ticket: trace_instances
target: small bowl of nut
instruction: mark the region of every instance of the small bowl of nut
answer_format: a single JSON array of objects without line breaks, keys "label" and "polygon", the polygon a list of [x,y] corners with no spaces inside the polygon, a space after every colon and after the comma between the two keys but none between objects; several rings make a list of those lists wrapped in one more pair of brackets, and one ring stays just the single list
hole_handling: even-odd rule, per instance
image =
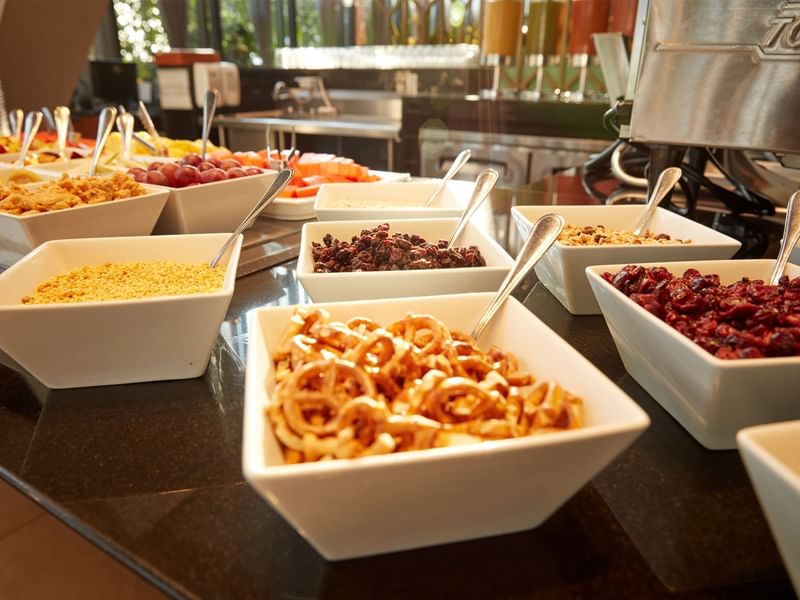
[{"label": "small bowl of nut", "polygon": [[248,360],[246,370],[242,467],[246,480],[327,560],[340,560],[526,530],[538,526],[629,445],[650,424],[647,415],[624,392],[513,297],[508,299],[476,343],[468,334],[494,296],[493,292],[258,308],[248,314]]},{"label": "small bowl of nut", "polygon": [[199,377],[205,372],[222,320],[232,297],[242,236],[227,252],[216,269],[207,264],[230,234],[139,236],[57,240],[44,243],[0,275],[0,349],[48,388],[68,388]]},{"label": "small bowl of nut", "polygon": [[545,286],[570,313],[578,315],[597,314],[601,312],[585,274],[585,268],[593,265],[642,262],[725,259],[732,257],[741,246],[740,242],[692,220],[659,207],[651,218],[646,231],[637,236],[632,233],[644,208],[640,205],[580,206],[517,206],[512,208],[512,216],[523,240],[535,221],[545,213],[552,212],[564,217],[566,225],[559,238],[535,267],[535,273]]},{"label": "small bowl of nut", "polygon": [[459,219],[443,218],[439,219],[408,219],[385,222],[373,220],[312,222],[303,225],[297,271],[299,281],[315,302],[370,299],[497,290],[513,264],[513,260],[493,238],[470,222],[451,248],[445,247]]}]

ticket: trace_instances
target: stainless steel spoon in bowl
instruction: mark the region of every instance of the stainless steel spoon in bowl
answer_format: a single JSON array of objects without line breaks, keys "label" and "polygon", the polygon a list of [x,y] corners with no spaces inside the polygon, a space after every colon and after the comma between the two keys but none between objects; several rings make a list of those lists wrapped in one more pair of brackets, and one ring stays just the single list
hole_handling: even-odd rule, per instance
[{"label": "stainless steel spoon in bowl", "polygon": [[106,107],[101,110],[99,117],[97,135],[89,172],[89,176],[95,176],[103,150],[107,142],[115,121],[117,114],[116,108],[112,107]]},{"label": "stainless steel spoon in bowl", "polygon": [[487,169],[480,172],[477,176],[473,192],[452,234],[447,246],[448,248],[452,248],[465,227],[473,215],[484,201],[495,185],[499,176],[497,171],[493,169]]},{"label": "stainless steel spoon in bowl", "polygon": [[682,175],[682,170],[677,167],[669,167],[660,173],[655,185],[646,204],[639,221],[633,230],[634,235],[642,235],[647,225],[661,202],[677,183],[680,179]]},{"label": "stainless steel spoon in bowl", "polygon": [[771,285],[777,285],[784,272],[787,263],[792,251],[800,238],[800,190],[792,194],[787,205],[786,216],[782,240],[778,256],[768,283]]},{"label": "stainless steel spoon in bowl", "polygon": [[207,89],[204,96],[202,133],[201,144],[201,156],[202,160],[206,161],[206,151],[211,128],[211,124],[213,120],[216,108],[218,93],[217,89]]},{"label": "stainless steel spoon in bowl", "polygon": [[24,167],[26,158],[32,143],[38,131],[42,121],[43,115],[40,111],[30,111],[25,118],[23,140],[21,146],[20,154],[16,162],[17,166]]},{"label": "stainless steel spoon in bowl", "polygon": [[481,334],[508,297],[556,240],[560,234],[565,224],[563,217],[555,214],[545,214],[534,223],[529,234],[510,271],[500,287],[496,295],[481,316],[471,334],[473,339],[477,341]]},{"label": "stainless steel spoon in bowl", "polygon": [[122,151],[121,156],[124,161],[131,161],[131,150],[133,138],[135,122],[133,114],[126,112],[125,113],[119,114],[116,119],[116,125],[122,137]]},{"label": "stainless steel spoon in bowl", "polygon": [[167,156],[167,151],[162,142],[144,102],[140,100],[138,104],[139,112],[138,112],[140,120],[145,129],[150,136],[154,149],[153,153],[159,155]]},{"label": "stainless steel spoon in bowl", "polygon": [[10,111],[8,114],[9,119],[13,137],[20,140],[23,131],[24,113],[22,109],[17,108]]},{"label": "stainless steel spoon in bowl", "polygon": [[469,160],[471,156],[471,150],[465,149],[459,153],[435,190],[425,203],[426,207],[431,206],[446,187],[447,183],[458,173]]},{"label": "stainless steel spoon in bowl", "polygon": [[294,177],[294,171],[290,168],[280,171],[262,197],[222,246],[219,251],[209,263],[210,267],[216,267],[223,255],[239,234],[250,225],[261,212],[264,209],[269,205]]},{"label": "stainless steel spoon in bowl", "polygon": [[69,130],[71,113],[69,108],[65,106],[56,106],[53,112],[53,117],[55,122],[57,151],[61,159],[65,160],[68,158],[66,154],[67,141]]}]

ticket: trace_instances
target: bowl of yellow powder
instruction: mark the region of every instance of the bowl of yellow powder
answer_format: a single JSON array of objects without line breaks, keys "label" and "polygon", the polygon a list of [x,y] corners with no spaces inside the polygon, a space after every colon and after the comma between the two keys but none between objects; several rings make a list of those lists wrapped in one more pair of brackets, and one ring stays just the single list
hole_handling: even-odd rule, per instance
[{"label": "bowl of yellow powder", "polygon": [[207,265],[229,234],[188,235],[76,239],[48,241],[0,275],[0,348],[49,388],[67,388],[198,377],[204,373],[233,293],[242,236],[231,248],[216,269]]}]

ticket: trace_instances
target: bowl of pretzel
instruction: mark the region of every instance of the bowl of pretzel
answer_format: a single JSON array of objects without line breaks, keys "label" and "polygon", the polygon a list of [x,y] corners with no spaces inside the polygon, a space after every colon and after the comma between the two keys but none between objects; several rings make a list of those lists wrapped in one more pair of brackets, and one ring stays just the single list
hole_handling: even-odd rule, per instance
[{"label": "bowl of pretzel", "polygon": [[649,425],[649,418],[626,394],[514,298],[509,299],[477,342],[468,335],[493,293],[466,294],[257,308],[248,314],[249,343],[245,390],[243,472],[248,482],[328,560],[339,560],[521,531],[539,525],[621,452]]}]

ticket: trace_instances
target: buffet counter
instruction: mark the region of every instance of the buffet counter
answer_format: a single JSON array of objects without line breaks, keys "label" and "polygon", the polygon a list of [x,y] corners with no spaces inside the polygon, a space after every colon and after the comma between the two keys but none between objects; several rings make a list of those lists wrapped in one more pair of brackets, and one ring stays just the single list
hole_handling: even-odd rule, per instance
[{"label": "buffet counter", "polygon": [[[248,338],[245,314],[262,305],[287,305],[309,301],[298,280],[289,243],[276,266],[241,275],[205,376],[199,379],[67,390],[49,390],[0,357],[0,476],[171,597],[290,598],[596,598],[681,598],[793,597],[793,591],[737,451],[705,450],[627,374],[601,316],[576,317],[569,314],[545,288],[531,278],[514,294],[636,401],[649,414],[652,424],[623,454],[536,529],[510,535],[336,563],[327,562],[244,481],[241,466],[244,370]],[[513,253],[519,242],[508,212],[513,204],[588,203],[573,178],[562,176],[538,186],[495,193],[482,225]],[[781,226],[764,221],[734,220],[709,212],[702,216],[710,223],[727,224],[747,238],[749,253],[772,254]],[[292,236],[285,223],[266,221],[260,226],[279,237]]]}]

